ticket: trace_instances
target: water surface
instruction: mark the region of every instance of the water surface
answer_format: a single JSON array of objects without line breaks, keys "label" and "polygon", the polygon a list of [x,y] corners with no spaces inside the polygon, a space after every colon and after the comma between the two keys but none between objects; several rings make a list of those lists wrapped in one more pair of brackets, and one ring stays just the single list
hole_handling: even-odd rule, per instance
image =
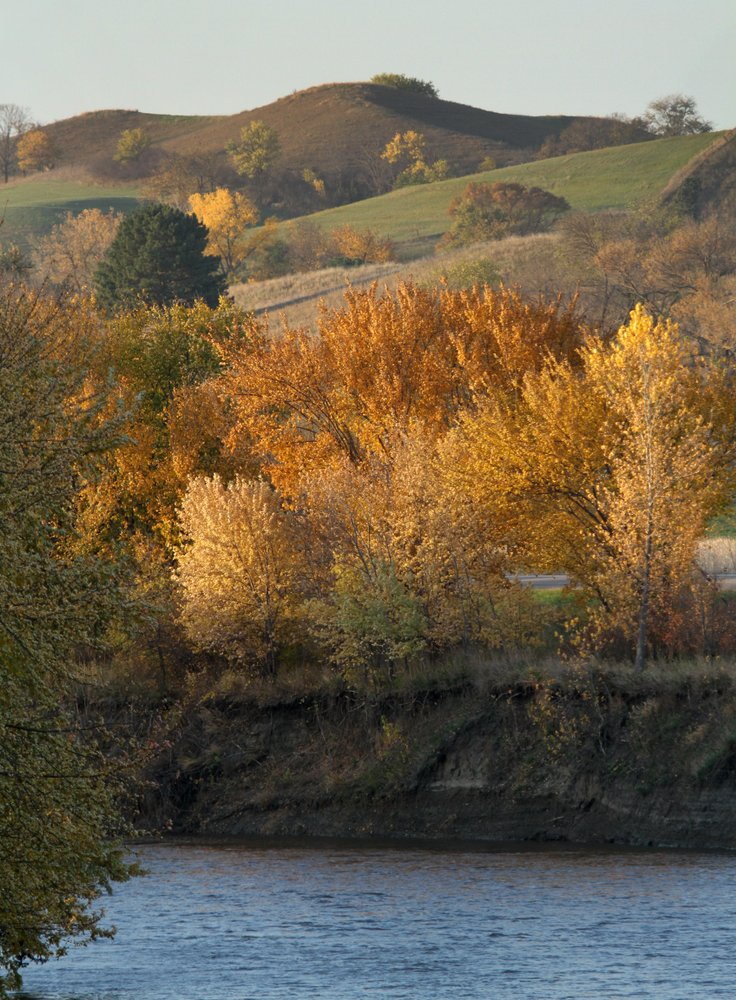
[{"label": "water surface", "polygon": [[116,888],[104,907],[119,931],[115,940],[98,942],[49,965],[26,970],[26,996],[48,1000],[397,1000],[540,1000],[644,998],[658,1000],[736,996],[736,856],[716,854],[554,849],[428,849],[415,846],[373,847],[316,842],[285,845],[233,842],[221,844],[166,843],[137,849],[150,875]]}]

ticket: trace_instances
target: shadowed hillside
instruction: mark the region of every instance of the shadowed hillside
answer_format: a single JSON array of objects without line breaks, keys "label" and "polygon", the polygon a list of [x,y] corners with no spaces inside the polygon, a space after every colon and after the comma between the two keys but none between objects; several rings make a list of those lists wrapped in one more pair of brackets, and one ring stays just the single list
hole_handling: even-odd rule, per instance
[{"label": "shadowed hillside", "polygon": [[148,114],[135,111],[114,110],[91,112],[46,127],[58,150],[60,164],[94,169],[101,160],[112,158],[118,137],[124,129],[143,127],[152,140],[152,147],[183,154],[223,152],[226,144],[237,136],[241,128],[253,119],[262,120],[278,132],[282,149],[282,166],[288,169],[312,168],[318,171],[336,171],[358,167],[369,153],[378,153],[397,131],[421,130],[433,155],[447,159],[459,172],[471,172],[487,155],[493,155],[499,163],[513,162],[532,154],[548,135],[556,135],[578,118],[562,116],[548,117],[501,114],[383,86],[359,83],[323,85],[295,93],[268,105],[229,116],[196,117]]}]

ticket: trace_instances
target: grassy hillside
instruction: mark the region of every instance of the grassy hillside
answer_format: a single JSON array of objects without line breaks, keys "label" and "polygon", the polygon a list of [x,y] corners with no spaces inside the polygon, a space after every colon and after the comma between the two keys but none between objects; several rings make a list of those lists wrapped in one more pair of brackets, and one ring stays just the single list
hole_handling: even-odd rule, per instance
[{"label": "grassy hillside", "polygon": [[573,208],[583,210],[626,209],[656,198],[671,178],[691,159],[719,139],[722,133],[671,138],[536,161],[427,185],[404,188],[379,197],[313,214],[309,219],[326,228],[349,224],[359,228],[370,228],[383,235],[390,236],[399,246],[400,255],[406,259],[422,255],[449,227],[448,206],[453,197],[460,193],[471,179],[481,181],[513,181],[542,187],[566,198]]},{"label": "grassy hillside", "polygon": [[68,212],[75,214],[89,208],[112,209],[125,212],[132,210],[138,203],[139,186],[133,184],[99,185],[90,182],[58,179],[52,174],[45,174],[6,185],[0,191],[0,216],[4,215],[4,223],[0,232],[3,242],[27,242],[30,237],[46,232]]}]

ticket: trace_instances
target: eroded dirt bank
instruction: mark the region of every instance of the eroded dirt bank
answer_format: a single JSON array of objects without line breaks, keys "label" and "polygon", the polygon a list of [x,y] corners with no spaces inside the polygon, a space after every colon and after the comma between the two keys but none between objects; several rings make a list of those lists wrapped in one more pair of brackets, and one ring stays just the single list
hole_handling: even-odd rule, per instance
[{"label": "eroded dirt bank", "polygon": [[561,680],[483,686],[466,682],[448,690],[415,691],[371,700],[348,694],[260,700],[204,699],[188,710],[149,770],[151,785],[143,801],[142,823],[188,834],[454,837],[495,840],[566,840],[580,842],[736,848],[736,691],[730,675],[713,670],[706,675],[669,680],[627,677],[624,684],[602,673],[587,672]]}]

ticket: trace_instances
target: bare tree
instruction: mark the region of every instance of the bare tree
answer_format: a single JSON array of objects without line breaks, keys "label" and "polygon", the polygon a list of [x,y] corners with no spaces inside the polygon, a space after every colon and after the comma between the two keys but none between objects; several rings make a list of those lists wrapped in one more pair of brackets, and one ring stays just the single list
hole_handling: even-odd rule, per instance
[{"label": "bare tree", "polygon": [[16,159],[16,141],[18,137],[30,129],[34,124],[27,108],[11,103],[0,104],[0,168],[3,172],[4,182],[7,183]]},{"label": "bare tree", "polygon": [[689,96],[681,94],[671,94],[650,102],[642,117],[641,121],[649,132],[657,136],[672,136],[702,133],[712,131],[712,123],[701,117],[698,111],[695,99]]}]

